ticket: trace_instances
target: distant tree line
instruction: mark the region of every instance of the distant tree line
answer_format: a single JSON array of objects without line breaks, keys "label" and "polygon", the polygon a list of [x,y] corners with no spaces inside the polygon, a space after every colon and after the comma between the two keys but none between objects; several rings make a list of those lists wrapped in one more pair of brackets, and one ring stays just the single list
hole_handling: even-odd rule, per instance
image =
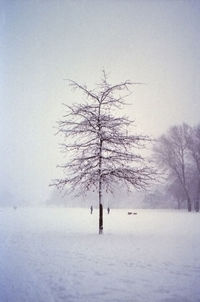
[{"label": "distant tree line", "polygon": [[177,208],[182,208],[186,202],[189,213],[193,209],[198,212],[200,207],[200,124],[196,126],[192,127],[185,123],[181,124],[183,125],[174,126],[169,129],[166,134],[159,137],[156,141],[153,149],[154,155],[154,159],[159,168],[161,183],[165,178],[165,189],[168,196],[171,195],[177,203]]}]

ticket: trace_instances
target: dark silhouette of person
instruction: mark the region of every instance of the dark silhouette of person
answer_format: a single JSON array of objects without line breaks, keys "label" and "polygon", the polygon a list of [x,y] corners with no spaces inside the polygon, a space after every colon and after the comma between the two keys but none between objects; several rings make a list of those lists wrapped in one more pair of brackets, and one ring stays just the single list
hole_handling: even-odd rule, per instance
[{"label": "dark silhouette of person", "polygon": [[91,204],[90,211],[91,215],[93,212],[93,206]]},{"label": "dark silhouette of person", "polygon": [[108,206],[107,211],[108,215],[110,212],[110,208]]}]

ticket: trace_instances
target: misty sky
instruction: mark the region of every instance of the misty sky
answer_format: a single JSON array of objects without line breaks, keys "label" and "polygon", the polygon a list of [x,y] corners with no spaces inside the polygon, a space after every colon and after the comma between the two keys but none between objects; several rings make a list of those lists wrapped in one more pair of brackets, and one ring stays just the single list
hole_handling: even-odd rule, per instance
[{"label": "misty sky", "polygon": [[170,125],[186,122],[192,125],[199,123],[200,117],[200,1],[166,1],[90,0],[82,1],[36,0],[22,1],[6,0],[0,2],[0,90],[1,180],[0,191],[9,191],[19,199],[25,200],[29,203],[36,203],[44,201],[48,197],[49,191],[48,184],[59,175],[56,165],[61,161],[58,146],[59,138],[54,136],[56,122],[62,115],[62,101],[69,104],[76,101],[77,97],[70,89],[64,79],[72,79],[92,87],[100,80],[103,67],[109,73],[112,84],[126,79],[146,83],[135,88],[130,100],[133,106],[129,110],[130,117],[135,120],[140,133],[157,136],[165,132]]}]

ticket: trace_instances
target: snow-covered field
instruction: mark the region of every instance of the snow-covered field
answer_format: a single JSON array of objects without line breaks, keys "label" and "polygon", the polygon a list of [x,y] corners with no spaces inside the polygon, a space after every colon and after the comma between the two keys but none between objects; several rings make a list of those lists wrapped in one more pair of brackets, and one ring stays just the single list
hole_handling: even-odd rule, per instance
[{"label": "snow-covered field", "polygon": [[105,211],[104,220],[104,235],[98,235],[98,214],[96,209],[91,216],[88,209],[37,209],[20,208],[16,209],[0,209],[0,302],[102,302],[106,301],[121,302],[200,302],[200,214],[166,210],[137,210],[138,215],[127,215],[127,210],[112,210],[109,216]]}]

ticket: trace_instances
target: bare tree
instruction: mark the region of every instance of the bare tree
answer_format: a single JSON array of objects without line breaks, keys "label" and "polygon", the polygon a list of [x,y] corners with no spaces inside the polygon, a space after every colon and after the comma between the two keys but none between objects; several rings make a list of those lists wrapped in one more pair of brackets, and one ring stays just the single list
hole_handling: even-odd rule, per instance
[{"label": "bare tree", "polygon": [[189,176],[188,172],[189,172],[188,150],[185,135],[187,128],[185,124],[184,125],[171,127],[166,135],[161,136],[158,140],[154,149],[157,162],[167,170],[169,174],[168,175],[173,181],[177,181],[182,188],[186,198],[187,202],[188,211],[190,212],[192,207],[190,194],[189,187]]},{"label": "bare tree", "polygon": [[[71,188],[73,192],[80,192],[81,194],[89,190],[98,191],[99,209],[99,233],[101,234],[103,230],[103,209],[102,196],[103,192],[112,191],[112,185],[118,183],[125,183],[129,189],[132,186],[138,189],[145,188],[152,179],[153,170],[146,162],[138,150],[142,149],[149,138],[145,136],[133,135],[128,132],[129,127],[134,123],[125,116],[119,116],[118,113],[126,103],[125,98],[130,95],[129,87],[135,84],[127,81],[114,85],[110,85],[107,80],[105,73],[103,73],[104,76],[100,84],[98,84],[96,89],[90,90],[85,86],[74,81],[70,81],[70,85],[74,88],[79,90],[85,97],[84,103],[71,106],[64,104],[66,111],[63,119],[58,122],[58,132],[64,136],[64,142],[61,150],[70,156],[65,164],[59,166],[64,169],[65,176],[61,179],[55,180],[53,184],[62,189],[66,186]],[[136,148],[138,152],[135,154]]]},{"label": "bare tree", "polygon": [[176,203],[177,201],[177,209],[181,209],[182,205],[183,206],[185,199],[185,193],[183,189],[183,186],[181,185],[179,180],[175,177],[174,181],[170,182],[167,186],[167,190],[173,198],[175,198]]},{"label": "bare tree", "polygon": [[200,204],[199,206],[200,200],[200,124],[196,127],[192,127],[188,125],[185,125],[187,131],[185,131],[185,137],[187,145],[188,150],[194,165],[193,178],[192,185],[193,183],[193,192],[196,191],[194,197],[195,195],[195,211],[199,211]]}]

